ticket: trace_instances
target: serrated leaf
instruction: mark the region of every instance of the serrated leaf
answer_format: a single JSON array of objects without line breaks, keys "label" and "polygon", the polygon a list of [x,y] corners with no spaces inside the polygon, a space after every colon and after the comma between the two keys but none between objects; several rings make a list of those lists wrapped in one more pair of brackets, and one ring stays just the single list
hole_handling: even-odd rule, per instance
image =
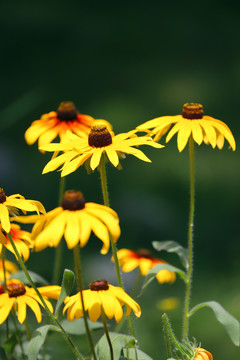
[{"label": "serrated leaf", "polygon": [[28,359],[31,360],[37,360],[38,354],[41,347],[44,343],[49,330],[60,332],[60,330],[56,327],[53,325],[46,325],[41,327],[40,327],[33,332],[32,338],[29,343],[28,346]]},{"label": "serrated leaf", "polygon": [[168,240],[170,241],[156,241],[152,242],[152,244],[155,250],[160,251],[164,250],[170,253],[176,253],[179,257],[184,267],[187,268],[188,264],[188,250],[178,243],[174,241]]},{"label": "serrated leaf", "polygon": [[135,348],[136,349],[130,348],[132,349],[123,349],[123,352],[124,356],[127,356],[127,359],[130,360],[154,360],[145,353],[140,350]]},{"label": "serrated leaf", "polygon": [[65,269],[63,274],[63,278],[61,286],[61,290],[60,295],[57,302],[55,309],[55,315],[58,319],[60,308],[61,306],[66,297],[71,293],[75,279],[75,275],[74,274],[71,270]]},{"label": "serrated leaf", "polygon": [[[127,343],[133,339],[134,339],[132,336],[110,332],[109,334],[111,341],[113,349],[114,357],[114,359],[119,359],[123,347],[125,347]],[[107,341],[106,335],[104,334],[99,341],[96,346],[95,349],[97,357],[98,360],[111,360],[109,345]]]},{"label": "serrated leaf", "polygon": [[240,346],[240,324],[236,318],[235,318],[229,313],[217,302],[213,301],[208,301],[210,302],[204,302],[197,305],[190,311],[189,316],[192,316],[195,312],[204,307],[208,307],[212,309],[215,315],[217,320],[224,326],[229,336],[233,342],[236,346]]},{"label": "serrated leaf", "polygon": [[[34,283],[37,284],[47,286],[49,285],[48,281],[36,273],[31,271],[28,271],[29,274]],[[22,271],[18,271],[20,272],[15,273],[10,276],[10,279],[17,279],[21,281],[28,286],[31,286],[27,278],[26,277],[25,273]]]},{"label": "serrated leaf", "polygon": [[[72,322],[67,320],[67,319],[62,320],[61,323],[62,326],[67,333],[73,335],[86,335],[86,330],[83,317],[82,319],[76,319]],[[88,320],[88,324],[90,331],[98,330],[102,328],[103,328],[103,324],[100,322],[96,322],[94,323]]]},{"label": "serrated leaf", "polygon": [[164,264],[158,264],[149,270],[147,274],[139,296],[142,295],[142,294],[146,288],[155,277],[158,272],[165,269],[176,273],[186,282],[186,276],[185,272],[180,269],[169,264]]}]

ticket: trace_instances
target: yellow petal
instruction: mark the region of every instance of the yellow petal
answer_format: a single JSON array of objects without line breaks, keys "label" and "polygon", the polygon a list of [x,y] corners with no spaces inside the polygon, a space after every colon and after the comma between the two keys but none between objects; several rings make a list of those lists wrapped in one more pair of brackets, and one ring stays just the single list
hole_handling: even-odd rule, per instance
[{"label": "yellow petal", "polygon": [[38,302],[33,298],[29,296],[25,295],[24,298],[24,300],[26,304],[27,305],[31,308],[35,315],[38,322],[41,322],[42,318],[41,312]]},{"label": "yellow petal", "polygon": [[0,219],[3,230],[5,230],[6,233],[8,233],[10,232],[11,224],[10,226],[9,213],[7,207],[2,204],[0,204]]},{"label": "yellow petal", "polygon": [[[7,298],[4,305],[2,307],[1,305],[0,312],[0,324],[1,324],[5,321],[9,314],[15,301],[15,298],[9,298],[7,294],[6,293],[7,297]],[[4,294],[0,296],[0,298],[4,295],[6,294]]]},{"label": "yellow petal", "polygon": [[67,245],[69,249],[73,249],[78,243],[79,241],[80,229],[78,216],[74,211],[70,211],[68,215],[68,218],[66,224],[66,228],[64,234]]},{"label": "yellow petal", "polygon": [[201,125],[204,131],[209,142],[212,146],[214,149],[216,146],[216,132],[214,128],[209,122],[202,120],[201,123]]},{"label": "yellow petal", "polygon": [[46,132],[39,136],[38,144],[39,148],[44,145],[51,143],[53,139],[54,140],[57,137],[58,133],[58,129],[55,127],[48,129]]},{"label": "yellow petal", "polygon": [[139,269],[140,267],[141,274],[145,276],[150,269],[151,269],[152,265],[152,260],[150,259],[142,258],[140,259],[139,260]]},{"label": "yellow petal", "polygon": [[99,165],[101,158],[104,148],[94,148],[93,154],[90,161],[90,166],[92,170],[96,170],[95,169]]},{"label": "yellow petal", "polygon": [[203,134],[201,126],[200,127],[201,122],[197,123],[199,122],[197,120],[193,120],[191,124],[192,131],[192,135],[194,140],[199,146],[202,143],[203,139]]},{"label": "yellow petal", "polygon": [[75,156],[75,153],[71,151],[72,152],[67,152],[63,154],[59,155],[61,156],[56,157],[48,162],[44,168],[42,172],[42,174],[48,173],[48,172],[56,170],[56,169],[67,161],[68,161],[73,157]]},{"label": "yellow petal", "polygon": [[113,166],[117,167],[119,163],[119,158],[116,151],[110,147],[106,147],[106,152],[109,160],[113,165]]},{"label": "yellow petal", "polygon": [[77,158],[65,163],[62,169],[61,175],[62,177],[67,175],[75,171],[90,157],[92,153],[90,152],[87,153],[82,155],[77,157]]},{"label": "yellow petal", "polygon": [[21,324],[23,323],[26,318],[26,304],[24,300],[24,297],[22,296],[17,297],[16,299],[18,306],[18,319]]}]

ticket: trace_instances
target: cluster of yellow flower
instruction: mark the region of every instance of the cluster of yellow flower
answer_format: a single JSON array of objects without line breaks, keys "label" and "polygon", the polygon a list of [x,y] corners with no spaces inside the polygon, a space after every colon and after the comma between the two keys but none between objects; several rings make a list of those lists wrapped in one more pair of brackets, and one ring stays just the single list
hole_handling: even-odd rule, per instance
[{"label": "cluster of yellow flower", "polygon": [[[119,168],[121,159],[128,153],[146,162],[151,161],[137,146],[148,145],[155,148],[164,148],[158,142],[161,137],[168,132],[166,143],[178,132],[177,143],[179,151],[183,150],[191,137],[199,146],[202,142],[221,149],[226,138],[232,150],[236,147],[234,137],[226,124],[219,120],[204,115],[202,105],[193,103],[185,104],[181,115],[159,117],[149,121],[128,132],[115,135],[111,125],[107,121],[78,113],[73,103],[69,102],[62,102],[57,110],[44,115],[38,120],[34,121],[24,135],[29,146],[38,140],[39,149],[43,152],[48,151],[53,153],[53,157],[44,168],[43,173],[53,171],[61,167],[61,177],[65,176],[77,170],[83,163],[89,171],[101,170],[102,163],[109,161],[113,166]],[[86,202],[82,194],[78,191],[66,191],[60,206],[47,213],[40,202],[33,200],[28,200],[18,194],[6,196],[3,189],[0,189],[0,219],[1,223],[0,240],[0,252],[4,246],[16,255],[16,252],[12,245],[12,240],[25,262],[29,256],[29,248],[39,252],[47,247],[57,247],[62,237],[65,238],[68,248],[72,249],[79,245],[83,248],[87,243],[92,232],[103,242],[101,253],[106,254],[109,249],[111,242],[115,243],[120,235],[119,219],[117,213],[108,206]],[[118,324],[123,316],[123,304],[127,307],[126,315],[133,311],[138,318],[141,314],[140,306],[120,287],[112,286],[105,280],[98,280],[90,284],[90,290],[82,290],[82,298],[78,293],[65,299],[65,306],[63,312],[67,312],[68,321],[84,316],[84,308],[88,311],[90,320],[94,322],[100,317],[103,311],[110,320],[113,316]],[[30,307],[36,315],[37,321],[41,322],[41,312],[39,307],[42,303],[34,289],[28,287],[16,279],[9,279],[10,274],[17,271],[16,266],[2,259],[0,266],[0,280],[4,282],[0,289],[0,324],[6,320],[12,308],[16,308],[19,322],[22,323],[26,317],[26,306]],[[144,277],[152,267],[166,261],[155,258],[146,250],[135,251],[128,249],[122,249],[117,252],[117,258],[113,256],[113,261],[119,261],[122,271],[127,272],[139,267],[141,273]],[[57,299],[62,288],[58,286],[47,286],[38,288],[52,313],[53,309],[47,298]],[[156,276],[160,283],[167,282],[171,283],[175,281],[176,276],[174,272],[164,269],[158,272]],[[195,359],[211,360],[212,356],[209,352],[201,348],[195,348]],[[31,234],[25,231],[11,221],[23,223],[34,223]],[[36,211],[38,215],[24,216],[19,216],[18,210],[22,210],[24,214],[28,211]],[[60,139],[60,143],[51,143],[58,135]],[[145,132],[141,137],[138,132]]]}]

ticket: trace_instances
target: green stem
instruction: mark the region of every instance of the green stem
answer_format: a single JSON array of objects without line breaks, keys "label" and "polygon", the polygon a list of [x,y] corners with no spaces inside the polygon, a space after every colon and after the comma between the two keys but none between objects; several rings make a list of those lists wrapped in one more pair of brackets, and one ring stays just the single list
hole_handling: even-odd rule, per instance
[{"label": "green stem", "polygon": [[110,353],[111,360],[114,360],[113,348],[112,345],[108,330],[105,314],[102,308],[102,314],[101,312],[102,318],[102,320],[106,336],[107,340],[109,345]]},{"label": "green stem", "polygon": [[[61,240],[55,250],[55,258],[53,276],[53,284],[59,284],[60,280],[61,265],[62,259],[62,253],[63,243]],[[60,179],[59,190],[59,195],[58,204],[60,207],[62,199],[64,195],[65,185],[65,177],[61,177]]]},{"label": "green stem", "polygon": [[28,324],[27,317],[24,322],[26,332],[28,340],[30,341],[31,339],[31,335]]},{"label": "green stem", "polygon": [[40,299],[43,306],[48,315],[51,319],[54,324],[60,329],[65,340],[68,344],[77,358],[77,359],[82,360],[84,360],[83,356],[80,353],[74,345],[71,339],[70,339],[65,331],[57,319],[51,312],[46,303],[43,297],[39,291],[35,284],[31,278],[21,257],[12,238],[10,233],[7,234],[7,235],[16,255],[19,263],[27,279],[37,294]]},{"label": "green stem", "polygon": [[83,315],[85,327],[86,332],[91,352],[93,356],[94,360],[97,360],[96,356],[93,342],[90,330],[88,325],[87,314],[85,310],[83,294],[83,288],[84,288],[82,276],[82,270],[80,254],[80,249],[79,245],[78,245],[74,247],[74,259],[76,275],[78,290],[79,292],[83,310]]},{"label": "green stem", "polygon": [[195,198],[195,193],[194,170],[194,143],[192,135],[189,140],[189,150],[190,172],[190,210],[189,214],[188,237],[188,258],[187,279],[186,284],[185,303],[184,308],[183,331],[183,339],[186,339],[188,337],[189,319],[189,308],[190,304],[191,286],[192,277],[193,249],[193,234],[194,220]]},{"label": "green stem", "polygon": [[[103,156],[100,162],[100,171],[101,185],[104,202],[104,205],[110,207],[109,195],[108,193],[107,178],[106,174],[105,157]],[[124,289],[122,280],[121,276],[120,267],[117,255],[117,249],[112,237],[111,234],[109,234],[111,246],[111,248],[114,260],[116,274],[118,282],[119,288],[120,286],[123,290]],[[135,333],[135,332],[132,321],[131,316],[128,316],[128,322],[130,330],[131,335],[136,338]]]}]

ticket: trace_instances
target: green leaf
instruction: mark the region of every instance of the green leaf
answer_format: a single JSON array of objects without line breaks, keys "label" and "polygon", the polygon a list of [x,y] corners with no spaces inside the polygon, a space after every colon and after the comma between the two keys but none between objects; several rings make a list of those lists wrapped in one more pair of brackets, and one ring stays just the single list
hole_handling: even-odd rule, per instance
[{"label": "green leaf", "polygon": [[[49,285],[48,281],[46,280],[42,277],[36,273],[31,271],[28,271],[29,274],[34,283],[37,284],[45,286]],[[30,286],[30,284],[26,277],[26,276],[23,271],[18,271],[20,272],[15,273],[10,276],[10,279],[17,279],[21,281],[28,286]]]},{"label": "green leaf", "polygon": [[132,349],[123,349],[123,354],[128,358],[126,359],[133,360],[154,360],[146,354],[140,350],[135,348],[136,349],[130,348]]},{"label": "green leaf", "polygon": [[1,345],[0,350],[0,359],[3,360],[8,360],[5,350]]},{"label": "green leaf", "polygon": [[160,251],[164,250],[170,253],[176,253],[179,257],[184,267],[187,268],[188,264],[188,250],[180,245],[180,244],[174,241],[169,241],[156,241],[152,242],[153,247],[158,251]]},{"label": "green leaf", "polygon": [[14,334],[12,335],[7,339],[3,345],[4,348],[7,354],[12,354],[16,345],[18,344],[18,340],[16,335]]},{"label": "green leaf", "polygon": [[63,278],[61,286],[61,290],[60,295],[55,308],[55,315],[58,319],[60,308],[61,306],[66,297],[71,293],[75,279],[75,275],[74,274],[71,270],[65,269],[63,274]]},{"label": "green leaf", "polygon": [[213,301],[208,301],[210,302],[204,302],[197,305],[190,311],[189,316],[192,316],[195,312],[204,307],[208,307],[212,309],[215,315],[217,320],[224,326],[229,336],[233,342],[236,346],[240,346],[240,324],[236,318],[235,318],[229,313],[217,302]]},{"label": "green leaf", "polygon": [[149,270],[146,276],[141,292],[139,296],[142,295],[143,292],[150,283],[155,277],[157,273],[161,270],[165,269],[170,271],[175,272],[186,282],[186,276],[185,272],[180,269],[169,264],[164,264],[164,263],[162,264],[158,264]]},{"label": "green leaf", "polygon": [[[109,334],[111,341],[113,349],[114,357],[115,360],[119,359],[123,347],[125,347],[128,342],[134,339],[132,336],[110,332]],[[101,338],[97,344],[95,348],[97,357],[98,360],[111,360],[110,353],[109,345],[107,341],[106,335],[104,334]]]},{"label": "green leaf", "polygon": [[39,351],[42,345],[44,344],[48,331],[51,330],[59,332],[61,331],[56,327],[52,325],[46,325],[41,327],[40,327],[33,332],[33,336],[28,345],[28,359],[31,360],[37,360],[38,354]]},{"label": "green leaf", "polygon": [[[79,319],[76,319],[72,322],[65,319],[62,321],[61,322],[62,327],[63,327],[68,334],[75,335],[86,335],[86,331],[85,327],[84,320],[83,318]],[[98,330],[102,328],[103,328],[103,324],[100,322],[96,322],[94,323],[88,320],[88,324],[90,331]]]}]

